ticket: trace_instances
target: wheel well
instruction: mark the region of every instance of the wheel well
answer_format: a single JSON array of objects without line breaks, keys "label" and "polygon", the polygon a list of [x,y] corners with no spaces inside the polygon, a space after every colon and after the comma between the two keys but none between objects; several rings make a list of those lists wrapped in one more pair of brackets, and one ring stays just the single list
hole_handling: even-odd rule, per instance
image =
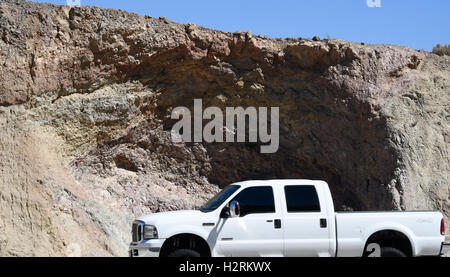
[{"label": "wheel well", "polygon": [[180,234],[173,236],[166,240],[161,248],[160,257],[166,257],[173,251],[179,249],[191,249],[199,252],[201,257],[211,257],[211,253],[210,248],[208,244],[204,239],[199,236],[193,234],[189,234]]},{"label": "wheel well", "polygon": [[373,243],[377,243],[381,247],[392,247],[397,249],[401,251],[410,258],[413,254],[412,247],[411,243],[409,239],[406,235],[401,232],[393,230],[383,230],[375,233],[370,236],[365,245],[364,250],[364,254],[366,254],[366,250],[369,244]]}]

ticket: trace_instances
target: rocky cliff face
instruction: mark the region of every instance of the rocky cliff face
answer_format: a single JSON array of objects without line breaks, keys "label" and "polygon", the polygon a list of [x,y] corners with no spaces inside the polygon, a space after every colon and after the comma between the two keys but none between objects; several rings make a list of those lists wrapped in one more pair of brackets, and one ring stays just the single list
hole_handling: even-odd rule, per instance
[{"label": "rocky cliff face", "polygon": [[[19,0],[1,0],[0,5],[0,203],[0,255],[50,256],[71,255],[125,255],[130,237],[130,224],[134,217],[147,213],[197,206],[226,184],[246,179],[295,178],[324,179],[330,183],[338,210],[438,209],[450,217],[450,147],[450,65],[449,58],[398,46],[360,44],[337,40],[271,39],[245,32],[227,33],[171,22],[164,18],[145,17],[119,11],[88,7],[74,8],[32,3]],[[204,144],[200,143],[173,144],[170,138],[172,108],[180,106],[192,107],[195,98],[203,98],[203,105],[220,107],[249,106],[280,107],[280,150],[275,154],[260,154],[258,145],[249,143]]]}]

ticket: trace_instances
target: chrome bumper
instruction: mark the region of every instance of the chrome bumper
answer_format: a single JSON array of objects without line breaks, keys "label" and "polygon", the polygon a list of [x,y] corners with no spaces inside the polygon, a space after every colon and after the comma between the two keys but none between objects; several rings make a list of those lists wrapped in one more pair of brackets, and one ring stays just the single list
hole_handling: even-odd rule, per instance
[{"label": "chrome bumper", "polygon": [[163,239],[151,239],[153,240],[149,240],[138,243],[131,243],[130,245],[129,252],[129,256],[132,257],[159,257],[159,253],[163,244],[165,240]]}]

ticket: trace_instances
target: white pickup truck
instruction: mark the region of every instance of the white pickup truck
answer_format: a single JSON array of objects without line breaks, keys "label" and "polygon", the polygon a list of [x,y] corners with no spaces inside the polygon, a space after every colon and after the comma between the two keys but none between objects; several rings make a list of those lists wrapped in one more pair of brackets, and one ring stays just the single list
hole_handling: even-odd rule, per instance
[{"label": "white pickup truck", "polygon": [[268,181],[250,181],[232,184],[224,189],[199,210],[158,213],[139,218],[132,224],[132,242],[130,246],[130,256],[135,257],[149,256],[170,257],[257,257],[303,256],[344,257],[367,256],[440,256],[445,242],[445,231],[443,215],[439,212],[357,212],[335,213],[332,197],[327,183],[322,181],[300,180],[270,180]]}]

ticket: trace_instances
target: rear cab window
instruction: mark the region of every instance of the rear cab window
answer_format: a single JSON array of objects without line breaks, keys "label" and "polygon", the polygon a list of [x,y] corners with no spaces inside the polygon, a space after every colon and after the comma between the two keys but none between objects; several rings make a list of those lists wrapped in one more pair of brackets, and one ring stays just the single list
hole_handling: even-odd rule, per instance
[{"label": "rear cab window", "polygon": [[286,206],[288,213],[296,213],[317,212],[321,212],[321,208],[319,199],[317,191],[314,185],[289,185],[284,187]]}]

